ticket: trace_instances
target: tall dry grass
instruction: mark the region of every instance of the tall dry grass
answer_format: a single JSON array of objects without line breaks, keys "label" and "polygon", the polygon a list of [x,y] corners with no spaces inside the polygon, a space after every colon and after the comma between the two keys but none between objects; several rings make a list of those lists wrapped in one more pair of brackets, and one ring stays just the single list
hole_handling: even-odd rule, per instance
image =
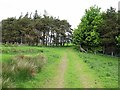
[{"label": "tall dry grass", "polygon": [[15,87],[14,83],[12,82],[15,82],[19,80],[25,80],[29,79],[33,77],[39,72],[40,72],[42,68],[46,62],[46,59],[44,55],[43,54],[39,54],[39,55],[33,57],[31,56],[20,55],[16,56],[10,61],[6,63],[6,62],[2,64],[2,84],[3,88],[6,87]]}]

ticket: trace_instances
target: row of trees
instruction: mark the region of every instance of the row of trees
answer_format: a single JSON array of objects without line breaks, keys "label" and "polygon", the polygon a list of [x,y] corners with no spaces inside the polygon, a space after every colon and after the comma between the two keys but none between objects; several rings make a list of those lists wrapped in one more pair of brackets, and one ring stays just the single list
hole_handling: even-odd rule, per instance
[{"label": "row of trees", "polygon": [[32,17],[32,14],[26,13],[26,14],[24,17],[21,13],[21,15],[18,19],[11,17],[13,18],[10,18],[2,20],[2,42],[5,43],[16,43],[21,44],[36,45],[41,44],[39,45],[52,46],[64,46],[65,43],[69,43],[71,40],[72,31],[71,26],[67,21],[68,20],[61,20],[57,18],[51,17],[53,16],[48,16],[47,12],[45,10],[43,16],[38,15],[37,9]]},{"label": "row of trees", "polygon": [[120,54],[120,23],[120,14],[119,10],[117,13],[116,10],[113,8],[111,6],[109,10],[108,8],[106,12],[101,12],[99,7],[95,6],[91,6],[93,7],[89,7],[91,8],[85,11],[85,15],[82,17],[81,22],[78,26],[74,31],[73,36],[73,43],[79,46],[83,46],[81,47],[85,49],[84,50],[89,51],[98,52],[96,51],[102,52],[106,54],[112,54],[112,55],[116,54]]},{"label": "row of trees", "polygon": [[61,20],[57,18],[51,17],[53,16],[48,16],[46,10],[43,16],[38,15],[37,9],[34,14],[34,15],[26,13],[26,15],[25,16],[21,15],[18,19],[14,18],[10,18],[2,20],[2,42],[5,43],[16,43],[21,44],[36,45],[41,44],[39,45],[52,46],[64,46],[65,43],[69,43],[72,40],[74,44],[75,44],[81,47],[81,46],[84,48],[80,49],[84,51],[102,52],[106,54],[110,54],[114,55],[115,54],[119,54],[120,48],[120,11],[116,12],[116,11],[114,8],[110,7],[111,8],[106,10],[108,11],[103,12],[99,11],[101,10],[100,8],[96,6],[93,6],[89,9],[85,11],[85,15],[82,17],[81,22],[75,30],[74,31],[72,36],[72,32],[71,25],[66,21],[68,20]]}]

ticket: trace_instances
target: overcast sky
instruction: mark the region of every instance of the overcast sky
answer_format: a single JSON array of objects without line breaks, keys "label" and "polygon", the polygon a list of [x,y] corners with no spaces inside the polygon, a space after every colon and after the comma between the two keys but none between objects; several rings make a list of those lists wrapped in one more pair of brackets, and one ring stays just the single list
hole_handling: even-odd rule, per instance
[{"label": "overcast sky", "polygon": [[64,19],[68,20],[68,21],[72,26],[72,28],[76,28],[77,26],[80,22],[80,20],[84,14],[85,9],[87,9],[91,6],[96,5],[100,7],[101,7],[102,11],[104,11],[111,6],[117,9],[118,11],[118,3],[120,0],[0,0],[0,22],[2,19],[6,19],[8,17],[15,17],[16,15],[17,19],[21,14],[22,11],[24,16],[26,13],[27,12],[33,12],[33,14],[35,10],[38,10],[38,13],[42,15],[45,9],[47,11],[49,15],[51,15],[55,17],[59,17],[60,19]]}]

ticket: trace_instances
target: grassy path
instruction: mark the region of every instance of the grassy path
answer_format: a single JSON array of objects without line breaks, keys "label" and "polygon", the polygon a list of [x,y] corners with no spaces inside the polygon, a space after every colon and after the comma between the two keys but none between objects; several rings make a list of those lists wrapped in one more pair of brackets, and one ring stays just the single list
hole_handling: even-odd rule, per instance
[{"label": "grassy path", "polygon": [[96,77],[94,73],[90,70],[86,64],[80,60],[80,58],[76,52],[71,49],[70,48],[68,54],[67,52],[68,56],[68,61],[69,59],[68,63],[70,63],[68,67],[68,69],[66,75],[67,80],[66,78],[66,85],[67,83],[66,87],[77,88],[75,87],[80,88],[89,88],[102,87],[102,86],[99,80],[98,81],[98,77]]},{"label": "grassy path", "polygon": [[[46,83],[46,86],[45,84],[44,88],[48,87],[46,88],[64,88],[64,75],[66,71],[67,63],[67,57],[65,53],[61,60],[60,64],[58,66],[57,72],[55,73],[57,73],[55,77],[53,79]],[[56,66],[56,68],[57,68],[57,67]],[[49,82],[50,82],[50,83],[49,84]]]},{"label": "grassy path", "polygon": [[64,53],[62,58],[57,68],[56,76],[44,85],[44,88],[89,88],[102,87],[101,83],[99,82],[97,78],[87,66],[84,62],[82,62],[77,54],[78,53],[76,53],[71,49],[67,49],[62,53]]},{"label": "grassy path", "polygon": [[76,75],[77,73],[79,77],[78,76],[78,80],[80,80],[80,83],[81,87],[87,88],[91,88],[100,87],[98,88],[102,87],[102,86],[99,80],[98,81],[98,77],[96,77],[92,70],[91,71],[88,67],[81,59],[78,55],[78,53],[77,53],[71,49],[71,51],[69,53],[69,57],[72,62],[75,62],[75,68],[73,68],[77,71]]}]

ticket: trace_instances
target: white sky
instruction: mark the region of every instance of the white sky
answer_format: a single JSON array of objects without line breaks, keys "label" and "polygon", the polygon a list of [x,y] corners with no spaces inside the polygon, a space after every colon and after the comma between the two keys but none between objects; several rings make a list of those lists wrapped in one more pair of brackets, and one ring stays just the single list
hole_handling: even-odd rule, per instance
[{"label": "white sky", "polygon": [[73,29],[77,27],[77,26],[80,22],[80,20],[84,14],[85,9],[87,9],[91,6],[96,5],[100,7],[101,7],[102,11],[104,11],[110,7],[111,6],[117,9],[118,9],[118,1],[120,0],[0,0],[0,22],[2,19],[6,19],[8,17],[15,17],[16,15],[17,19],[21,14],[22,11],[24,16],[26,13],[27,12],[33,12],[33,14],[35,10],[38,10],[38,13],[44,14],[43,13],[45,9],[47,11],[49,15],[51,15],[55,17],[59,17],[60,19],[64,19],[69,20],[67,21],[71,24]]}]

